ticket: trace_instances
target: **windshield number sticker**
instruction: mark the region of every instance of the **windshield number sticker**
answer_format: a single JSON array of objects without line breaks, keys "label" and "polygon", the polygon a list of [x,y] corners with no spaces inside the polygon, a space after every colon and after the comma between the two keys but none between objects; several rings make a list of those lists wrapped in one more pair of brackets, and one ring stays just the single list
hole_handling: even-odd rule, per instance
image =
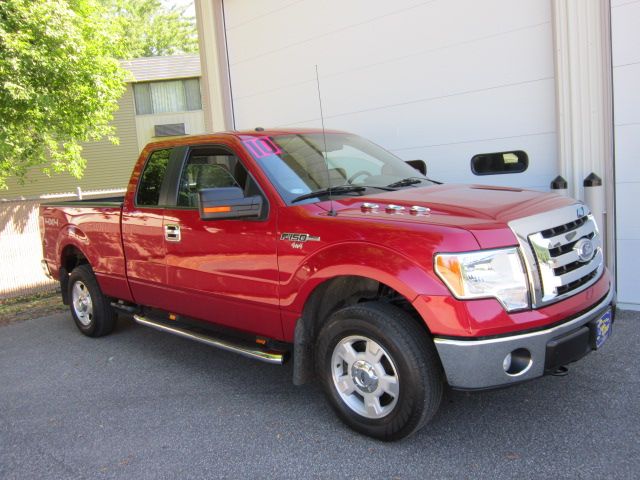
[{"label": "windshield number sticker", "polygon": [[245,147],[257,160],[268,156],[279,155],[283,152],[269,137],[263,136],[265,137],[253,137],[250,139],[243,140],[242,142]]}]

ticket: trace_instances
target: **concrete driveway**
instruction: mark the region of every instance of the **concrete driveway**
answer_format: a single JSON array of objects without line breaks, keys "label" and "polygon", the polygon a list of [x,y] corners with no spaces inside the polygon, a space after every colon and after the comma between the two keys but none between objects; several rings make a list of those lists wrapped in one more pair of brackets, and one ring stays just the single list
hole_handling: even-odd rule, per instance
[{"label": "concrete driveway", "polygon": [[435,420],[418,434],[398,443],[386,444],[352,433],[335,418],[316,386],[295,387],[290,383],[291,367],[269,366],[139,326],[122,317],[116,333],[98,340],[81,336],[67,313],[27,321],[0,328],[0,479],[51,478],[348,478],[363,479],[386,478],[638,478],[640,467],[640,313],[621,312],[607,347],[572,366],[567,377],[549,377],[507,389],[480,393],[450,392]]}]

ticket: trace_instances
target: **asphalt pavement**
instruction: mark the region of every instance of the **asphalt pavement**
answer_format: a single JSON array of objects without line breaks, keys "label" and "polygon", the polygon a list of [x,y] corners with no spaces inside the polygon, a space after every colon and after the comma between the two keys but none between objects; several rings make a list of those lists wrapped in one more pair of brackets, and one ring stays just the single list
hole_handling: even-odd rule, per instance
[{"label": "asphalt pavement", "polygon": [[80,335],[67,312],[0,327],[0,479],[56,478],[121,479],[192,478],[351,478],[355,479],[466,478],[640,478],[640,312],[620,312],[612,336],[604,348],[570,367],[568,376],[544,378],[502,390],[474,393],[449,392],[437,417],[417,435],[389,445],[351,432],[334,416],[317,385],[298,387],[291,385],[291,368],[267,365],[137,325],[123,317],[115,334],[97,340]]}]

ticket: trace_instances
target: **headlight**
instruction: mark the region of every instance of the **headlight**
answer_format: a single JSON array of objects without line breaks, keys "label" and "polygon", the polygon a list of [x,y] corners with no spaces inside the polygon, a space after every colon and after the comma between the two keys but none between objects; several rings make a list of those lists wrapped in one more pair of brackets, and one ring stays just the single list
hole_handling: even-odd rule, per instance
[{"label": "headlight", "polygon": [[526,276],[518,251],[516,247],[503,249],[479,251],[470,253],[446,254],[437,254],[435,258],[435,268],[436,272],[457,299],[496,298],[508,312],[529,307],[529,294]]}]

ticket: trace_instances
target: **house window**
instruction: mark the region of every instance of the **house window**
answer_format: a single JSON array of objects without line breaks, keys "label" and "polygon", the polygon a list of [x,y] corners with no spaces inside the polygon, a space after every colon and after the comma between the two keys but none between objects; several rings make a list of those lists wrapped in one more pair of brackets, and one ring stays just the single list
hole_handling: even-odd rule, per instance
[{"label": "house window", "polygon": [[198,77],[189,79],[138,83],[134,84],[134,92],[136,108],[137,115],[175,112],[182,112],[202,109],[200,89]]}]

